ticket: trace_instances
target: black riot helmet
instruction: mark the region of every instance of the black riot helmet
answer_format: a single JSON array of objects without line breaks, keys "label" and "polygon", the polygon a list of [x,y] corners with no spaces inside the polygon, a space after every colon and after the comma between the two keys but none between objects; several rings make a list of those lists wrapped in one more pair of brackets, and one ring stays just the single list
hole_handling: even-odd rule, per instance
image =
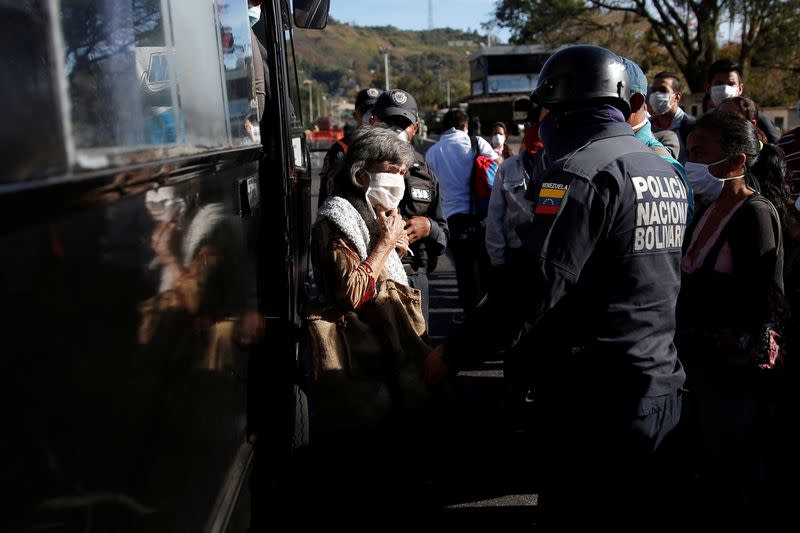
[{"label": "black riot helmet", "polygon": [[546,61],[539,75],[538,84],[530,96],[535,105],[540,105],[554,111],[566,110],[591,104],[608,103],[620,109],[627,119],[630,114],[630,86],[625,66],[620,56],[602,47],[586,45],[576,45],[559,50]]}]

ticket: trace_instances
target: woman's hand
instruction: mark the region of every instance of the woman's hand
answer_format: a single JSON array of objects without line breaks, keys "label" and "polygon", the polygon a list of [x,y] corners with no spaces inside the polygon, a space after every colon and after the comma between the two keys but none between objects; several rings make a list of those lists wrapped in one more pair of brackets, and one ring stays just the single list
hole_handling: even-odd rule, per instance
[{"label": "woman's hand", "polygon": [[405,228],[397,241],[395,248],[399,256],[402,258],[408,253],[410,244],[410,238]]},{"label": "woman's hand", "polygon": [[160,223],[156,228],[151,238],[151,246],[155,253],[159,261],[163,265],[169,265],[179,263],[175,251],[177,247],[177,238],[176,223],[172,221],[166,221]]},{"label": "woman's hand", "polygon": [[405,233],[405,222],[399,214],[396,209],[388,210],[378,204],[375,208],[380,234],[382,239],[393,248]]}]

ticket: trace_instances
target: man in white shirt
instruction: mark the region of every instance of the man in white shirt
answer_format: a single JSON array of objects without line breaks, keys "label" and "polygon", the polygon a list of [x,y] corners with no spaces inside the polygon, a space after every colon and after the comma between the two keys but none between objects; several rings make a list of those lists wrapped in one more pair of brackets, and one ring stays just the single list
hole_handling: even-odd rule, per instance
[{"label": "man in white shirt", "polygon": [[[467,115],[459,109],[452,109],[443,117],[444,135],[426,152],[426,161],[439,178],[442,205],[451,233],[449,245],[453,253],[460,301],[466,317],[472,313],[476,305],[487,291],[490,278],[490,268],[485,243],[484,213],[479,212],[476,198],[471,186],[472,171],[476,155],[472,147],[472,140],[467,132],[469,121]],[[497,154],[484,138],[477,137],[478,154],[497,159]]]}]

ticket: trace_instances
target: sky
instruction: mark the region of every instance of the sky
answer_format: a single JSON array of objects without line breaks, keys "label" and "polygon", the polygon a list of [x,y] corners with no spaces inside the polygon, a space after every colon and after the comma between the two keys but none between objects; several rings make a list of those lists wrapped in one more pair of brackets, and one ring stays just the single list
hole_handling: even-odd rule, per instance
[{"label": "sky", "polygon": [[[428,28],[428,0],[331,0],[330,14],[337,20],[364,26],[378,26],[391,25],[403,29],[422,30]],[[465,30],[469,28],[481,31],[480,24],[493,19],[494,6],[497,0],[432,0],[434,27],[451,27]],[[508,30],[495,30],[494,35],[502,41],[507,41],[509,34]]]}]

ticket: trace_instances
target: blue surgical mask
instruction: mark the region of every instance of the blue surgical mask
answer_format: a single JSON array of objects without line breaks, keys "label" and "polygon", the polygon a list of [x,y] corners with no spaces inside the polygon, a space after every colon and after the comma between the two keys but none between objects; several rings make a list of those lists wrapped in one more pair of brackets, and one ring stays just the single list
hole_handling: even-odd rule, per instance
[{"label": "blue surgical mask", "polygon": [[261,6],[251,6],[248,10],[248,15],[251,28],[257,23],[261,16]]},{"label": "blue surgical mask", "polygon": [[701,197],[704,201],[711,202],[716,200],[721,193],[725,182],[731,180],[744,178],[744,175],[736,176],[725,178],[719,178],[710,173],[708,168],[729,160],[725,158],[712,164],[700,164],[687,161],[684,166],[687,178],[691,186],[695,196]]}]

